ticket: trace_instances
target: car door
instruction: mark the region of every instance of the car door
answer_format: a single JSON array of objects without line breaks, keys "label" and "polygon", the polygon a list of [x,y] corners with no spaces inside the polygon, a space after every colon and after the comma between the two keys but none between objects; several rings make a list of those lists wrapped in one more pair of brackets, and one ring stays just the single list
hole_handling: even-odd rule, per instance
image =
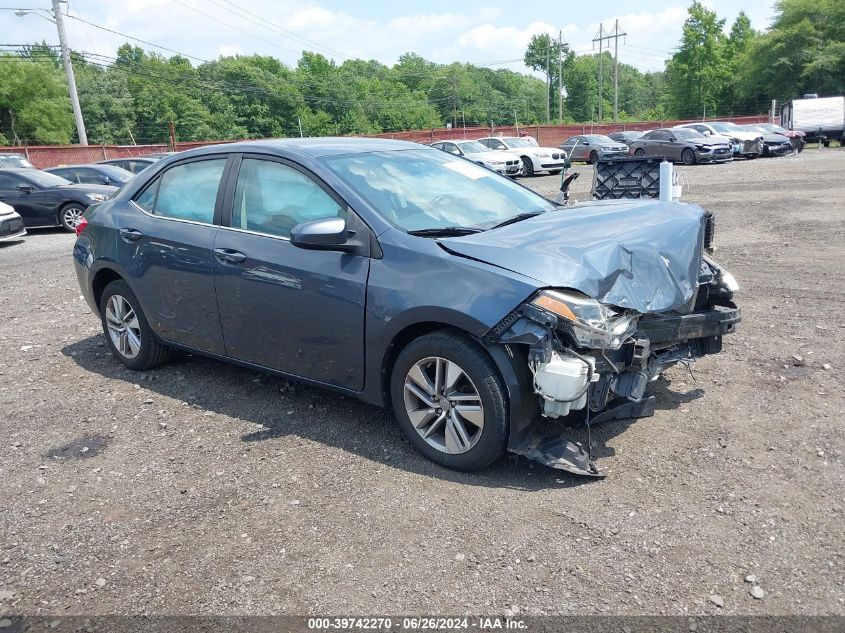
[{"label": "car door", "polygon": [[[0,201],[12,206],[21,217],[27,227],[43,226],[56,224],[53,205],[45,204],[45,194],[35,185],[18,174],[0,171]],[[24,190],[20,187],[29,188]]]},{"label": "car door", "polygon": [[663,132],[662,149],[663,147],[662,155],[670,161],[679,161],[681,158],[681,153],[684,148],[684,144],[678,140],[673,131],[669,130],[664,130]]},{"label": "car door", "polygon": [[442,148],[445,152],[463,157],[463,153],[457,145],[453,143],[449,142],[444,142]]},{"label": "car door", "polygon": [[214,289],[213,267],[215,263],[212,250],[222,212],[222,178],[227,161],[227,155],[209,155],[178,162],[166,169],[135,195],[129,204],[113,206],[118,258],[153,330],[167,341],[223,356],[225,351]]},{"label": "car door", "polygon": [[60,169],[55,169],[50,172],[67,180],[73,183],[78,183],[80,182],[77,175],[76,170],[72,168],[64,168]]},{"label": "car door", "polygon": [[298,223],[330,217],[346,217],[348,225],[357,220],[340,198],[300,166],[280,159],[245,154],[230,181],[226,217],[230,226],[221,228],[214,245],[216,290],[227,353],[230,357],[317,381],[356,390],[364,388],[364,324],[366,285],[370,262],[368,257],[327,250],[306,250],[292,245],[289,239],[291,229]]},{"label": "car door", "polygon": [[103,174],[91,168],[76,168],[76,172],[77,182],[84,184],[95,184],[99,185],[104,184],[109,184]]},{"label": "car door", "polygon": [[575,160],[576,154],[576,144],[578,140],[578,137],[571,137],[564,143],[561,149],[566,153],[570,160],[570,161]]}]

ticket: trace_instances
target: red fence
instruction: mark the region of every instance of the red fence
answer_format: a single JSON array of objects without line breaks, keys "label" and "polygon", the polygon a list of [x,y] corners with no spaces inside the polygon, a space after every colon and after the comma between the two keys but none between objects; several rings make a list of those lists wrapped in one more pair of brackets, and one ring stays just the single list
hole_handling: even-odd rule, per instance
[{"label": "red fence", "polygon": [[[521,132],[534,136],[541,146],[557,146],[571,136],[583,134],[608,134],[615,131],[634,130],[645,130],[672,126],[693,121],[667,121],[634,122],[622,123],[551,125],[507,126],[440,129],[416,130],[378,134],[373,136],[424,143],[448,139],[473,139],[491,135],[516,135]],[[169,151],[170,147],[166,144],[150,145],[91,145],[87,146],[71,145],[52,146],[48,145],[0,147],[0,153],[11,152],[23,154],[37,167],[42,169],[62,165],[90,163],[112,158],[135,157],[151,153]],[[198,141],[194,142],[177,142],[175,150],[180,151],[213,144],[232,141]],[[739,124],[755,123],[768,121],[768,115],[740,117],[729,119]]]}]

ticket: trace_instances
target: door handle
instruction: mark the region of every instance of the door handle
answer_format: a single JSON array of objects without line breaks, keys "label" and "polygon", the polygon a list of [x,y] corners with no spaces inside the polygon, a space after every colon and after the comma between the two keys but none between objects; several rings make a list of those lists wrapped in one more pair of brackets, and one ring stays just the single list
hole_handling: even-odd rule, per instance
[{"label": "door handle", "polygon": [[126,241],[136,241],[140,239],[143,235],[142,233],[134,229],[120,229],[119,232],[121,237]]},{"label": "door handle", "polygon": [[246,260],[247,256],[243,253],[229,249],[217,248],[214,251],[215,257],[220,261],[224,263],[235,264],[240,264]]}]

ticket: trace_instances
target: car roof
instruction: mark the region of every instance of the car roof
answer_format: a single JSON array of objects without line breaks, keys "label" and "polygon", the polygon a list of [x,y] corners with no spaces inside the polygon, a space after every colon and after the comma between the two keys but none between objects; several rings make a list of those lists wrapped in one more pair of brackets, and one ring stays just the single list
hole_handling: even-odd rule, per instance
[{"label": "car roof", "polygon": [[340,137],[319,137],[311,138],[274,139],[247,141],[214,145],[197,148],[179,153],[179,157],[200,156],[206,154],[217,153],[223,150],[227,152],[242,152],[274,150],[317,157],[333,155],[393,151],[419,149],[426,146],[420,143],[378,138]]},{"label": "car roof", "polygon": [[16,168],[3,168],[3,173],[17,173],[21,175],[26,175],[35,171],[43,171],[36,168],[20,168],[14,167]]},{"label": "car roof", "polygon": [[43,171],[49,171],[54,169],[58,169],[81,168],[81,167],[88,168],[92,168],[101,167],[104,165],[101,163],[86,163],[84,164],[59,165],[49,168],[47,168]]},{"label": "car roof", "polygon": [[107,159],[99,161],[94,164],[109,164],[113,162],[129,160],[139,160],[152,163],[157,162],[157,159],[153,158],[149,158],[144,156],[133,157],[132,155],[128,157],[122,157]]}]

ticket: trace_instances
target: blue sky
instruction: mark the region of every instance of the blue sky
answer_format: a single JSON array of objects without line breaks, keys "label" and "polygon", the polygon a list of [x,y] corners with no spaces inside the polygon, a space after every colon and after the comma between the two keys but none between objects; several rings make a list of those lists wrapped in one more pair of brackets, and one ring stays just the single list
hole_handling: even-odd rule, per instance
[{"label": "blue sky", "polygon": [[[429,0],[423,4],[377,1],[343,2],[336,0],[70,0],[69,13],[89,21],[202,59],[212,59],[222,54],[267,54],[293,65],[303,49],[317,50],[341,62],[347,57],[373,58],[392,65],[402,52],[412,51],[440,64],[455,61],[479,63],[525,71],[520,61],[529,38],[535,33],[563,31],[564,38],[577,52],[589,52],[600,22],[611,25],[616,17],[628,35],[619,47],[620,60],[646,70],[659,70],[679,40],[689,1],[676,0],[579,2],[542,2],[534,0],[515,2]],[[57,44],[55,26],[33,15],[18,18],[11,11],[0,11],[0,29],[4,43],[26,43],[43,40]],[[72,48],[110,56],[125,39],[72,19],[67,20],[68,35]],[[709,0],[704,2],[727,20],[726,30],[740,10],[746,10],[755,29],[766,29],[772,17],[774,0]],[[30,8],[49,7],[49,0],[7,0],[3,5]]]}]

